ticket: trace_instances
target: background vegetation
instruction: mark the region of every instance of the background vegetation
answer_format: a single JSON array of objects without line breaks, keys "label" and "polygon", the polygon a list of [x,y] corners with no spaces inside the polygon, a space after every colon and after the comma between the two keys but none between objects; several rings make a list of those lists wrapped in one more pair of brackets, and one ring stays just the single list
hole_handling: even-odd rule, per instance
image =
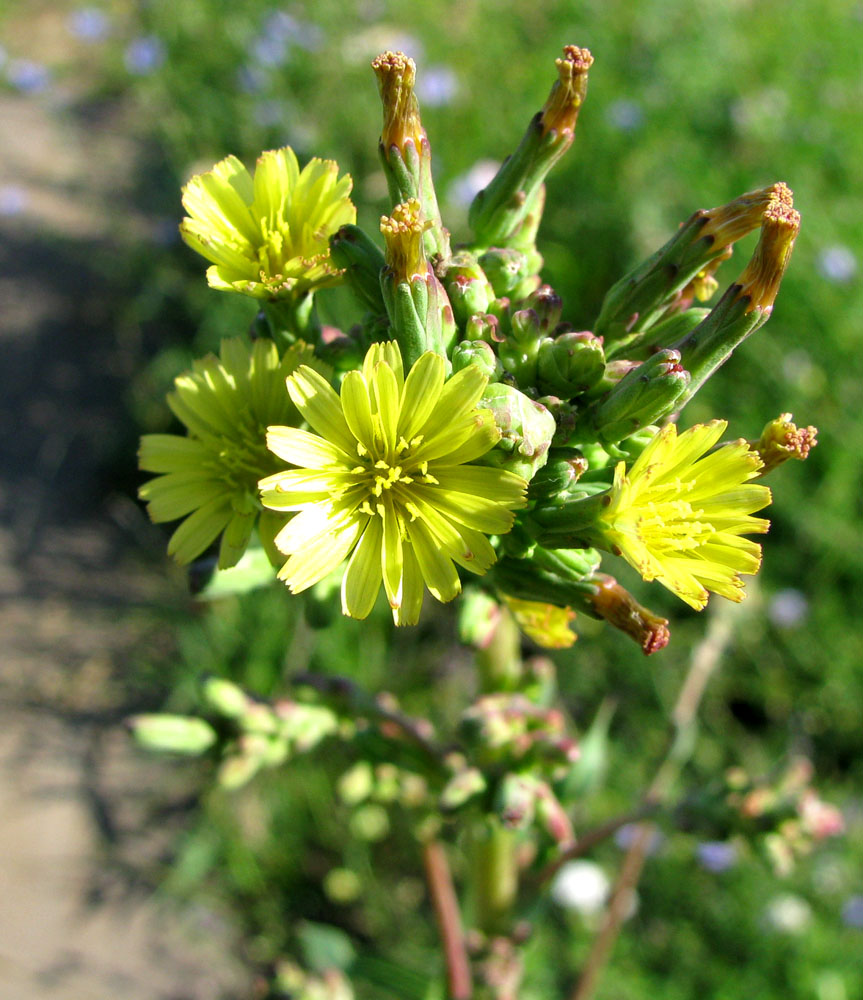
[{"label": "background vegetation", "polygon": [[[598,997],[769,997],[849,1000],[863,994],[860,917],[850,904],[863,892],[863,726],[863,643],[857,617],[863,594],[861,519],[863,434],[859,318],[863,309],[863,131],[860,127],[862,7],[838,0],[806,0],[802,3],[560,0],[526,8],[493,0],[420,4],[390,0],[319,0],[315,5],[153,0],[68,9],[68,47],[41,79],[23,43],[6,51],[4,86],[41,98],[67,88],[61,113],[106,121],[134,136],[138,153],[127,207],[141,225],[116,224],[123,255],[96,259],[97,287],[126,292],[109,323],[137,361],[127,394],[128,425],[104,458],[108,487],[134,493],[136,434],[170,427],[163,392],[193,357],[249,325],[255,304],[207,290],[201,264],[175,237],[183,180],[231,152],[250,163],[261,150],[290,143],[301,157],[332,157],[353,174],[360,223],[372,232],[387,201],[376,152],[380,113],[370,59],[385,48],[400,48],[416,59],[424,124],[431,140],[444,217],[458,240],[472,182],[513,147],[547,93],[563,43],[587,45],[596,58],[574,148],[550,181],[541,239],[548,281],[564,296],[566,318],[588,330],[608,285],[663,241],[690,212],[780,179],[789,183],[803,217],[801,234],[772,319],[686,409],[685,424],[723,415],[733,434],[751,438],[782,410],[820,428],[820,444],[807,463],[777,473],[764,565],[703,708],[703,728],[688,779],[694,787],[731,764],[767,774],[793,753],[812,758],[824,796],[843,805],[849,830],[780,882],[762,859],[743,853],[729,870],[714,874],[699,864],[695,837],[678,834],[662,844],[642,880],[638,912],[630,920]],[[350,812],[339,800],[332,778],[344,761],[298,764],[262,776],[243,792],[206,791],[195,806],[164,873],[167,890],[215,899],[235,918],[245,955],[265,968],[297,950],[313,965],[329,955],[348,967],[359,997],[428,997],[427,970],[439,964],[416,857],[400,844],[398,815]],[[176,644],[160,663],[140,663],[136,683],[148,703],[182,711],[195,706],[202,672],[227,676],[266,696],[281,690],[284,674],[312,667],[396,691],[409,711],[433,688],[437,714],[453,715],[467,692],[450,610],[430,611],[419,630],[393,635],[383,614],[368,624],[339,620],[314,633],[282,588],[274,588],[200,608],[191,618],[176,607]],[[612,691],[615,701],[603,785],[582,825],[627,807],[661,750],[667,709],[706,622],[672,598],[647,589],[621,564],[620,579],[672,621],[672,645],[648,661],[619,634],[579,621],[577,647],[558,658],[559,682],[576,725],[586,729]],[[531,943],[525,1000],[562,996],[589,941],[589,920],[544,901]],[[40,8],[31,2],[11,3],[4,18],[12,40]],[[770,902],[791,895],[800,904],[798,922],[775,920]],[[751,244],[746,242],[718,274],[727,283],[741,270]],[[611,873],[621,852],[612,842],[594,856]],[[339,323],[343,300],[330,296],[330,320]],[[355,651],[361,638],[366,662],[358,678]]]}]

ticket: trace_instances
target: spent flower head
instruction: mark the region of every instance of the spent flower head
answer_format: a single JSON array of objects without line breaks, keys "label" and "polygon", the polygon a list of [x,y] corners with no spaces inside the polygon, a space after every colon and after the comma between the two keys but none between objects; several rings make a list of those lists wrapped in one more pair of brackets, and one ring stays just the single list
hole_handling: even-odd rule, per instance
[{"label": "spent flower head", "polygon": [[[186,427],[189,435],[149,434],[142,437],[138,459],[142,470],[159,474],[140,488],[139,493],[154,523],[183,519],[169,541],[168,552],[181,564],[188,564],[222,534],[219,558],[220,569],[235,565],[247,547],[260,507],[257,495],[257,481],[280,465],[266,447],[266,428],[273,423],[298,422],[298,413],[284,390],[285,378],[302,363],[313,364],[312,347],[298,342],[280,359],[274,343],[262,339],[249,346],[241,337],[222,340],[219,357],[211,355],[194,362],[192,371],[178,377],[167,401],[174,414]],[[285,520],[264,511],[259,529],[266,544]]]},{"label": "spent flower head", "polygon": [[342,584],[343,613],[361,619],[370,614],[382,582],[397,625],[417,622],[426,586],[438,601],[451,601],[462,589],[455,565],[481,575],[496,561],[495,551],[487,536],[510,531],[515,509],[525,506],[526,481],[510,472],[469,464],[493,447],[500,435],[490,412],[476,407],[488,379],[472,365],[446,380],[444,358],[432,352],[423,353],[405,378],[397,343],[372,344],[360,370],[346,374],[339,397],[323,377],[303,366],[288,379],[288,393],[314,433],[289,426],[270,426],[266,441],[277,457],[296,466],[261,480],[263,505],[276,511],[297,512],[276,538],[277,547],[289,557],[279,575],[295,593],[304,590],[331,573],[350,556]]},{"label": "spent flower head", "polygon": [[628,561],[647,581],[656,579],[692,607],[701,610],[706,604],[709,590],[738,603],[745,596],[740,574],[754,574],[760,568],[761,546],[741,535],[768,531],[769,521],[750,516],[772,502],[768,487],[747,482],[758,475],[763,462],[744,440],[729,443],[707,455],[726,429],[727,421],[715,420],[703,425],[696,425],[678,436],[675,424],[669,424],[657,433],[627,473],[625,462],[616,466],[612,489],[605,495],[597,529],[605,542]]},{"label": "spent flower head", "polygon": [[357,213],[349,197],[353,182],[349,174],[339,177],[336,161],[314,158],[301,170],[291,147],[265,152],[258,159],[253,178],[236,156],[229,156],[204,173],[193,176],[183,190],[183,205],[189,214],[179,226],[184,241],[213,264],[206,272],[210,286],[221,290],[236,291],[261,299],[299,297],[307,292],[339,283],[342,273],[330,259],[328,240],[342,225],[355,223]]}]

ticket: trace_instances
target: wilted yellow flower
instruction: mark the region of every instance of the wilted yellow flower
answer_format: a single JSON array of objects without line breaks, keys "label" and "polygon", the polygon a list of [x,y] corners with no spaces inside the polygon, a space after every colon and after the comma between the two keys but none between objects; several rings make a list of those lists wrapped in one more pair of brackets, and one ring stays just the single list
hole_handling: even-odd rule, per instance
[{"label": "wilted yellow flower", "polygon": [[575,619],[576,614],[570,607],[561,607],[544,602],[526,600],[502,595],[502,599],[512,613],[521,630],[536,643],[544,648],[557,649],[568,648],[573,645],[577,637],[570,627],[570,623]]},{"label": "wilted yellow flower", "polygon": [[235,565],[247,547],[257,515],[261,513],[260,535],[266,545],[285,521],[269,512],[261,512],[256,482],[280,466],[266,445],[266,428],[274,422],[299,422],[298,414],[284,390],[285,379],[301,362],[312,363],[312,348],[300,342],[289,349],[281,360],[273,342],[261,339],[250,345],[240,337],[222,340],[219,358],[211,355],[194,362],[192,371],[178,377],[167,401],[174,414],[188,428],[188,435],[152,434],[142,436],[139,454],[140,469],[159,474],[138,490],[154,523],[184,518],[170,539],[168,551],[180,564],[188,564],[222,534],[218,567],[225,568]]},{"label": "wilted yellow flower", "polygon": [[315,433],[291,427],[271,426],[266,440],[275,455],[299,468],[278,473],[260,482],[263,505],[274,510],[299,513],[276,536],[276,544],[289,558],[279,574],[294,592],[303,591],[335,570],[350,555],[342,584],[343,613],[360,619],[370,614],[382,582],[397,624],[415,624],[420,614],[424,584],[438,601],[451,601],[462,589],[455,564],[481,575],[495,562],[495,551],[486,536],[509,532],[514,519],[513,509],[525,506],[526,482],[514,473],[468,464],[488,451],[501,436],[489,411],[476,408],[488,379],[474,365],[445,380],[445,359],[431,351],[422,355],[404,378],[401,354],[395,341],[371,346],[360,370],[346,374],[339,395],[315,371],[303,366],[287,380],[290,397]]},{"label": "wilted yellow flower", "polygon": [[675,424],[668,424],[655,436],[627,473],[623,461],[616,466],[612,490],[606,495],[596,528],[608,546],[627,560],[647,580],[657,580],[698,611],[706,605],[709,590],[738,603],[744,596],[744,586],[739,574],[754,574],[760,567],[762,547],[742,534],[767,532],[770,522],[750,515],[771,503],[771,491],[765,486],[747,482],[758,475],[763,462],[743,439],[727,444],[706,456],[725,430],[727,421],[715,420],[705,425],[696,425],[678,436]]},{"label": "wilted yellow flower", "polygon": [[330,259],[328,240],[342,225],[356,222],[356,210],[349,197],[353,182],[348,174],[339,179],[337,162],[313,158],[301,171],[292,148],[264,152],[258,159],[254,179],[236,156],[229,156],[205,173],[193,176],[183,190],[183,204],[189,215],[179,227],[184,241],[213,264],[206,273],[211,287],[240,292],[257,298],[272,299],[299,296],[309,291],[338,283],[342,273]]}]

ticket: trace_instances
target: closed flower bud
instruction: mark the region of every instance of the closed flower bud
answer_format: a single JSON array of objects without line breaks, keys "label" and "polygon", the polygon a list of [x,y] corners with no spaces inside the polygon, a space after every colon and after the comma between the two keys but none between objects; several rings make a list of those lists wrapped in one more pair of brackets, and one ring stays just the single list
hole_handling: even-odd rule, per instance
[{"label": "closed flower bud", "polygon": [[576,436],[583,435],[585,440],[596,438],[604,442],[620,441],[645,426],[653,423],[670,413],[689,385],[690,376],[680,363],[680,353],[673,350],[663,350],[654,355],[637,368],[631,371],[602,399],[597,402],[584,416],[584,421],[577,426]]},{"label": "closed flower bud", "polygon": [[473,314],[485,314],[496,294],[483,271],[471,254],[461,253],[453,257],[444,276],[443,283],[452,305],[455,318],[460,325],[464,326]]},{"label": "closed flower bud", "polygon": [[530,499],[549,499],[569,490],[588,469],[588,464],[581,454],[570,449],[552,449],[549,453],[547,462],[535,475],[530,484],[528,495]]},{"label": "closed flower bud", "polygon": [[468,319],[465,328],[465,341],[482,340],[488,343],[501,343],[504,339],[500,326],[500,319],[495,315],[488,313],[484,314],[475,314]]},{"label": "closed flower bud", "polygon": [[203,719],[167,714],[144,714],[131,717],[129,724],[138,743],[149,750],[193,756],[201,755],[216,742],[216,734],[212,727]]},{"label": "closed flower bud", "polygon": [[605,372],[605,359],[601,341],[589,332],[567,332],[554,339],[543,340],[537,355],[538,385],[540,391],[554,394],[568,399],[587,391],[601,379]]},{"label": "closed flower bud", "polygon": [[469,767],[460,771],[444,786],[439,799],[441,808],[446,811],[452,811],[457,809],[485,791],[487,787],[487,782],[482,772],[474,767]]},{"label": "closed flower bud", "polygon": [[501,438],[497,445],[483,457],[482,463],[513,472],[528,480],[545,464],[549,447],[556,431],[556,425],[553,417],[542,405],[530,399],[514,387],[500,383],[487,386],[479,405],[489,409],[501,434]]},{"label": "closed flower bud", "polygon": [[479,261],[497,297],[509,295],[531,272],[527,255],[520,250],[509,248],[494,247],[484,253],[479,257]]},{"label": "closed flower bud", "polygon": [[463,341],[457,344],[453,350],[452,357],[453,374],[470,364],[476,365],[487,377],[490,383],[498,382],[504,368],[488,342],[481,340],[473,341]]},{"label": "closed flower bud", "polygon": [[639,366],[642,362],[623,359],[619,359],[608,362],[602,377],[585,396],[588,401],[601,398],[615,386],[631,371]]},{"label": "closed flower bud", "polygon": [[526,300],[526,306],[534,310],[539,319],[542,331],[552,336],[561,318],[563,302],[561,298],[549,284],[543,284],[534,291]]},{"label": "closed flower bud", "polygon": [[213,710],[223,717],[236,719],[244,715],[248,709],[250,700],[244,691],[232,682],[223,678],[211,677],[204,684],[203,694],[206,701]]}]

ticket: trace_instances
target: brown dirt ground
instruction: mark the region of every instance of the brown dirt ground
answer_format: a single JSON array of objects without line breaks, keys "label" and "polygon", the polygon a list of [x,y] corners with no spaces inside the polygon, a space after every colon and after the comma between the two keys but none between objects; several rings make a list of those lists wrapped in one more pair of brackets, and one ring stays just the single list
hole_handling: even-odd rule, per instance
[{"label": "brown dirt ground", "polygon": [[[211,1000],[252,995],[248,978],[234,959],[229,926],[209,909],[157,900],[143,876],[169,849],[171,824],[159,820],[159,811],[190,792],[188,772],[145,756],[133,748],[121,723],[131,701],[127,663],[169,649],[171,639],[155,609],[165,595],[164,567],[150,565],[139,555],[151,529],[132,500],[118,494],[100,497],[101,467],[124,440],[123,394],[130,353],[115,341],[111,323],[111,300],[92,261],[93,254],[122,254],[116,215],[137,150],[110,111],[89,120],[67,113],[69,93],[45,96],[0,95],[0,187],[12,186],[24,196],[20,213],[0,216],[0,562],[0,995],[18,1000]],[[62,15],[41,15],[33,46],[62,34]],[[126,215],[125,240],[139,223]]]}]

